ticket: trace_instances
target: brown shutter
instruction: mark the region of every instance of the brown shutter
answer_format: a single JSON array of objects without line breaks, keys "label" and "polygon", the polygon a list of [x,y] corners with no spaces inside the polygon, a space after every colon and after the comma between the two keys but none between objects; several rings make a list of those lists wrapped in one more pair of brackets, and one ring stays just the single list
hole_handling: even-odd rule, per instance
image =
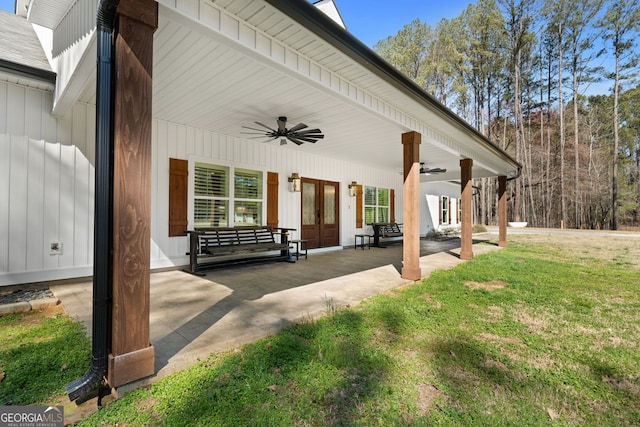
[{"label": "brown shutter", "polygon": [[356,192],[356,197],[355,201],[356,209],[356,228],[363,228],[363,185],[357,185]]},{"label": "brown shutter", "polygon": [[183,160],[170,158],[169,197],[169,237],[178,236],[185,236],[188,223],[187,217],[188,197],[188,160]]},{"label": "brown shutter", "polygon": [[395,217],[395,191],[394,189],[390,189],[390,220],[391,224],[396,222]]},{"label": "brown shutter", "polygon": [[439,213],[439,224],[441,225],[443,222],[443,199],[441,195],[439,198],[439,205],[438,209]]},{"label": "brown shutter", "polygon": [[278,216],[278,185],[279,187],[278,173],[274,172],[267,172],[267,225],[273,228],[279,227],[278,226],[279,221]]}]

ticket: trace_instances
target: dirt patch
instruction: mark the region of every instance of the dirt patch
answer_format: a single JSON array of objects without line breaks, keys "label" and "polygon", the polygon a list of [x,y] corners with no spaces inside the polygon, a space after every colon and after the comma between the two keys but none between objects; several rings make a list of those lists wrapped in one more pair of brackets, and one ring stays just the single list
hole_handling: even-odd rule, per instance
[{"label": "dirt patch", "polygon": [[425,415],[429,414],[432,410],[438,406],[438,403],[442,403],[446,398],[446,394],[439,390],[434,386],[430,384],[420,384],[418,387],[418,396],[417,403],[418,411],[420,415]]},{"label": "dirt patch", "polygon": [[491,342],[495,342],[509,344],[513,344],[520,345],[524,343],[519,338],[509,337],[503,337],[495,334],[483,332],[479,336],[482,340]]},{"label": "dirt patch", "polygon": [[637,378],[635,381],[631,381],[625,378],[625,379],[620,380],[607,376],[603,376],[602,380],[614,389],[625,391],[636,396],[640,396],[640,383]]},{"label": "dirt patch", "polygon": [[549,322],[546,318],[542,316],[529,313],[525,307],[520,306],[515,308],[513,317],[516,321],[520,322],[528,326],[532,332],[540,333],[544,329],[548,327]]},{"label": "dirt patch", "polygon": [[507,285],[504,281],[494,280],[493,281],[485,282],[484,283],[472,281],[464,281],[463,283],[471,289],[474,290],[478,289],[493,290],[500,289],[506,287]]}]

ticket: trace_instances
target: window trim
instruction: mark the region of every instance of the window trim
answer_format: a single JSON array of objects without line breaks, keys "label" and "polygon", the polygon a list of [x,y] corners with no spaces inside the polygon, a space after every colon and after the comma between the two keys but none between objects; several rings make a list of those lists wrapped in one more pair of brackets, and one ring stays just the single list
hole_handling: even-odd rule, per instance
[{"label": "window trim", "polygon": [[[391,200],[392,196],[392,189],[388,187],[382,187],[370,185],[363,185],[363,189],[362,191],[363,195],[362,199],[363,205],[363,223],[366,225],[371,225],[371,223],[367,222],[366,214],[367,212],[367,207],[374,207],[374,222],[381,222],[378,216],[379,208],[387,208],[387,222],[391,220],[391,214],[392,204]],[[375,188],[375,205],[366,204],[366,194],[367,188]],[[378,193],[378,189],[387,190],[387,205],[378,205],[379,198]]]},{"label": "window trim", "polygon": [[[188,168],[189,172],[188,189],[188,221],[189,229],[195,229],[195,163],[204,163],[217,166],[225,167],[229,169],[229,196],[224,199],[229,201],[228,209],[229,220],[228,227],[235,226],[234,206],[235,196],[235,169],[241,169],[257,171],[262,174],[262,184],[261,199],[254,199],[261,201],[261,224],[255,224],[263,226],[267,224],[267,170],[263,167],[242,163],[231,162],[218,159],[206,158],[198,156],[189,156],[188,159],[189,164]],[[246,201],[249,199],[241,198],[237,200]]]}]

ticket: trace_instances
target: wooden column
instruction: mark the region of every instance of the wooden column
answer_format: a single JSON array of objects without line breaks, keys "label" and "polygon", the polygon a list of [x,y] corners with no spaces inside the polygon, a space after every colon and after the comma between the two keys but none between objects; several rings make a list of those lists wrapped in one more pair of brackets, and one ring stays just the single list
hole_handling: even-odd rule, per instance
[{"label": "wooden column", "polygon": [[462,220],[461,227],[461,245],[460,258],[464,260],[468,260],[473,258],[472,243],[472,178],[472,171],[473,159],[460,159],[461,175],[461,211]]},{"label": "wooden column", "polygon": [[507,176],[498,176],[498,210],[499,240],[498,245],[501,247],[507,247],[507,211],[506,192],[506,188]]},{"label": "wooden column", "polygon": [[113,177],[114,183],[113,206],[113,270],[111,352],[109,356],[108,381],[113,388],[154,374],[154,349],[150,342],[149,322],[150,290],[151,164],[151,117],[153,33],[157,27],[158,5],[154,0],[122,0],[119,4],[116,16],[114,60],[114,152]]},{"label": "wooden column", "polygon": [[421,277],[421,271],[419,263],[420,249],[420,226],[419,222],[420,216],[420,179],[419,146],[421,143],[421,134],[416,132],[410,132],[402,134],[404,173],[404,179],[403,194],[404,198],[403,225],[403,257],[402,278],[410,280],[419,280]]}]

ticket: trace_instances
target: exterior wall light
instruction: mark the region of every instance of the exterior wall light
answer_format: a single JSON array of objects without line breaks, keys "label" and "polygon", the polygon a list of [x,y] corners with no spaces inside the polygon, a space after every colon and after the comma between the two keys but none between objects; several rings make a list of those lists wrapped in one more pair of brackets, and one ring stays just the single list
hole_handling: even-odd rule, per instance
[{"label": "exterior wall light", "polygon": [[301,179],[298,173],[294,171],[288,179],[288,182],[291,183],[291,188],[290,186],[291,191],[296,192],[301,192]]},{"label": "exterior wall light", "polygon": [[351,184],[348,185],[349,190],[349,194],[351,197],[355,197],[357,194],[357,189],[359,184],[355,181],[352,181]]}]

